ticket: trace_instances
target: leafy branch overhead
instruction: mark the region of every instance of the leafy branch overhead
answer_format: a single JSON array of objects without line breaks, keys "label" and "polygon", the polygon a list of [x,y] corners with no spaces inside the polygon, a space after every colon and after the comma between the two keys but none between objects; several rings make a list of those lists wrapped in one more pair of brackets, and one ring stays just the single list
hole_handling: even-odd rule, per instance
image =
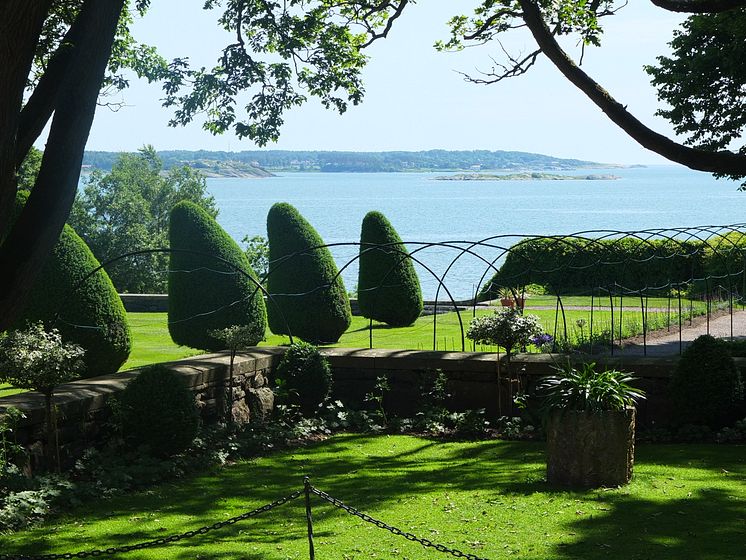
[{"label": "leafy branch overhead", "polygon": [[[319,98],[323,105],[343,113],[350,104],[361,103],[364,91],[360,73],[368,60],[361,49],[387,34],[392,22],[402,11],[408,1],[371,3],[326,0],[277,2],[265,0],[208,0],[204,7],[209,10],[224,7],[218,23],[235,36],[235,41],[224,48],[214,68],[191,68],[185,58],[175,59],[170,65],[164,88],[166,95],[164,105],[176,109],[170,125],[185,125],[199,115],[206,119],[202,127],[216,135],[232,129],[240,138],[247,137],[261,145],[278,140],[285,110],[303,104],[309,95]],[[247,97],[242,115],[237,107],[239,100]]]}]

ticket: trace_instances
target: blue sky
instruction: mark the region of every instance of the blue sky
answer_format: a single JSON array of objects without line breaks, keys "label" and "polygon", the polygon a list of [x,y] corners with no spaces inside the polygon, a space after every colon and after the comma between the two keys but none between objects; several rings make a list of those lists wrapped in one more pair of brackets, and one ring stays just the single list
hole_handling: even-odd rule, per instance
[{"label": "blue sky", "polygon": [[[490,56],[500,56],[499,45],[492,44],[456,53],[437,53],[432,46],[435,40],[447,38],[446,20],[460,11],[465,12],[476,2],[454,2],[446,0],[420,0],[396,23],[390,37],[369,48],[371,60],[365,72],[366,96],[364,102],[341,116],[312,101],[288,114],[279,142],[267,148],[291,149],[375,151],[387,150],[464,149],[520,150],[613,163],[666,163],[663,159],[641,148],[612,124],[544,58],[527,75],[487,87],[466,83],[456,71],[470,72],[491,67]],[[669,124],[654,115],[658,101],[641,66],[655,62],[655,56],[667,52],[666,44],[681,17],[656,8],[648,2],[634,2],[616,16],[607,18],[602,48],[586,52],[583,67],[644,122],[664,134],[672,133]],[[120,97],[127,105],[117,112],[99,108],[87,147],[91,150],[131,151],[149,142],[160,149],[256,150],[255,144],[228,134],[216,137],[202,130],[199,122],[179,129],[166,126],[171,112],[160,107],[161,87],[136,81]],[[137,22],[134,32],[141,41],[158,46],[164,57],[189,56],[195,65],[212,66],[220,49],[230,38],[214,24],[215,13],[201,11],[202,1],[159,0],[144,19]],[[530,35],[518,31],[504,42],[510,52],[529,52],[534,46]],[[575,55],[580,51],[572,41],[563,46]]]}]

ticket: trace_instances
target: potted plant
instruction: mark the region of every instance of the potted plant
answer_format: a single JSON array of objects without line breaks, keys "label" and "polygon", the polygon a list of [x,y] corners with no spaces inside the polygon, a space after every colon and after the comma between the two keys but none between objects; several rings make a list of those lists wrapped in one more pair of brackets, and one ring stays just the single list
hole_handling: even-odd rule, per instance
[{"label": "potted plant", "polygon": [[644,392],[631,386],[633,379],[629,374],[613,369],[597,372],[593,362],[576,367],[569,363],[558,369],[558,375],[545,377],[537,387],[537,395],[542,399],[547,421],[547,481],[553,485],[591,488],[605,486],[619,486],[627,483],[631,480],[634,457],[635,403],[644,398]]},{"label": "potted plant", "polygon": [[501,305],[504,307],[523,309],[525,304],[525,296],[519,288],[505,287],[500,289],[498,293],[500,298]]}]

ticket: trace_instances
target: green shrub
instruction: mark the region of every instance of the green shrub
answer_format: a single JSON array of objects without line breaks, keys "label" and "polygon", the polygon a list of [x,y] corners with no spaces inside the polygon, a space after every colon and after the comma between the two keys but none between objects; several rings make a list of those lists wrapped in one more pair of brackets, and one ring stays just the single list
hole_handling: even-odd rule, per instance
[{"label": "green shrub", "polygon": [[119,398],[119,414],[123,437],[132,446],[146,446],[153,455],[167,456],[185,450],[196,437],[199,425],[199,415],[195,405],[194,396],[180,376],[163,365],[156,365],[145,369],[129,383]]},{"label": "green shrub", "polygon": [[337,342],[343,333],[349,328],[351,321],[351,312],[347,293],[329,249],[321,247],[324,243],[319,235],[294,207],[286,203],[277,203],[270,209],[267,219],[269,248],[270,272],[267,283],[269,292],[273,299],[268,302],[269,328],[276,334],[291,334],[303,340],[317,344]]},{"label": "green shrub", "polygon": [[[26,306],[14,328],[19,329],[30,323],[43,322],[47,328],[56,328],[65,342],[76,344],[85,349],[81,376],[88,377],[115,373],[128,358],[132,342],[126,312],[118,295],[106,272],[102,269],[80,284],[84,277],[100,265],[89,248],[70,226],[65,225],[59,239],[36,281],[27,300]],[[21,194],[17,199],[18,211],[25,202],[27,194]]]},{"label": "green shrub", "polygon": [[275,374],[279,395],[288,404],[298,405],[305,415],[310,415],[317,411],[320,404],[327,400],[331,392],[332,384],[332,375],[328,361],[320,353],[317,347],[308,343],[299,341],[290,345],[277,367]]},{"label": "green shrub", "polygon": [[423,300],[420,283],[411,260],[407,257],[408,253],[399,236],[391,224],[381,212],[368,212],[363,221],[361,231],[358,288],[358,302],[361,315],[397,327],[409,326],[416,321],[423,309]]},{"label": "green shrub", "polygon": [[[651,286],[666,286],[670,283],[681,283],[709,274],[706,264],[710,262],[722,265],[722,259],[706,259],[706,246],[702,241],[658,240],[643,240],[631,237],[599,240],[581,237],[554,237],[522,240],[510,248],[498,272],[481,288],[478,296],[480,300],[495,299],[501,287],[538,284],[547,288],[550,293],[573,294],[585,294],[596,288],[617,284],[630,289],[642,289]],[[740,270],[742,260],[739,256],[739,261],[734,261],[733,270]],[[712,275],[720,270],[713,268]],[[730,254],[735,259],[735,251]]]},{"label": "green shrub", "polygon": [[671,387],[675,418],[680,424],[703,424],[715,429],[731,424],[737,417],[743,398],[743,385],[740,372],[730,354],[727,344],[708,335],[699,336],[683,353],[672,378]]},{"label": "green shrub", "polygon": [[[250,327],[254,334],[245,341],[255,344],[264,339],[266,324],[266,311],[262,293],[247,275],[257,279],[243,251],[205,210],[190,201],[184,201],[174,206],[171,213],[169,233],[171,249],[177,250],[170,256],[168,315],[170,335],[175,343],[210,351],[226,349],[226,341],[214,336],[214,332],[234,325]],[[212,256],[232,263],[232,267]],[[201,254],[182,252],[178,250],[194,251]]]}]

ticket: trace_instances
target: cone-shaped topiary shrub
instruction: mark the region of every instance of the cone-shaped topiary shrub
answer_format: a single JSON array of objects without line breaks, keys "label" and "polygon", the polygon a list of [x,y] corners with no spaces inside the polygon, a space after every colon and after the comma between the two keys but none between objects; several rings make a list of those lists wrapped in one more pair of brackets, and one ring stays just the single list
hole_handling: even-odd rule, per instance
[{"label": "cone-shaped topiary shrub", "polygon": [[707,425],[714,429],[729,425],[737,419],[743,400],[743,384],[739,370],[731,356],[727,343],[707,334],[699,337],[683,352],[672,378],[671,387],[676,421],[681,424]]},{"label": "cone-shaped topiary shrub", "polygon": [[153,455],[166,456],[182,451],[188,447],[196,436],[199,425],[199,418],[194,396],[180,376],[163,365],[156,365],[145,369],[129,383],[118,399],[120,405],[118,412],[124,439],[133,447],[146,446]]},{"label": "cone-shaped topiary shrub", "polygon": [[396,327],[408,326],[414,323],[424,308],[420,283],[411,260],[397,232],[382,213],[373,211],[367,214],[362,222],[360,248],[358,291],[358,303],[362,316],[389,324]]},{"label": "cone-shaped topiary shrub", "polygon": [[[35,283],[28,298],[26,306],[15,328],[21,328],[26,324],[40,321],[50,328],[57,328],[65,342],[77,344],[85,350],[83,376],[88,377],[115,373],[128,358],[132,342],[125,309],[109,277],[103,269],[97,272],[82,283],[83,278],[100,265],[85,243],[70,226],[65,225],[58,241]],[[20,193],[16,199],[18,213],[28,197],[28,193]]]},{"label": "cone-shaped topiary shrub", "polygon": [[328,248],[310,250],[323,244],[321,237],[292,205],[285,203],[276,203],[269,211],[267,222],[270,268],[268,280],[268,291],[273,298],[268,303],[269,327],[276,334],[289,334],[315,344],[336,342],[349,327],[351,320],[350,304],[341,277],[337,276],[338,270]]},{"label": "cone-shaped topiary shrub", "polygon": [[[243,251],[206,211],[192,202],[184,201],[174,206],[171,212],[169,233],[171,249],[178,251],[171,253],[168,289],[169,296],[168,303],[169,331],[174,343],[211,351],[226,349],[226,342],[213,335],[214,331],[237,325],[250,327],[255,335],[246,341],[255,344],[264,339],[266,324],[266,312],[262,293],[257,286],[244,272],[257,279]],[[230,266],[218,259],[222,259],[235,266]],[[181,252],[177,250],[188,250],[196,253]]]},{"label": "cone-shaped topiary shrub", "polygon": [[298,340],[289,346],[277,367],[275,377],[278,387],[278,395],[284,403],[298,405],[305,416],[311,415],[318,411],[319,405],[328,399],[332,388],[332,374],[328,360],[321,354],[316,346]]}]

